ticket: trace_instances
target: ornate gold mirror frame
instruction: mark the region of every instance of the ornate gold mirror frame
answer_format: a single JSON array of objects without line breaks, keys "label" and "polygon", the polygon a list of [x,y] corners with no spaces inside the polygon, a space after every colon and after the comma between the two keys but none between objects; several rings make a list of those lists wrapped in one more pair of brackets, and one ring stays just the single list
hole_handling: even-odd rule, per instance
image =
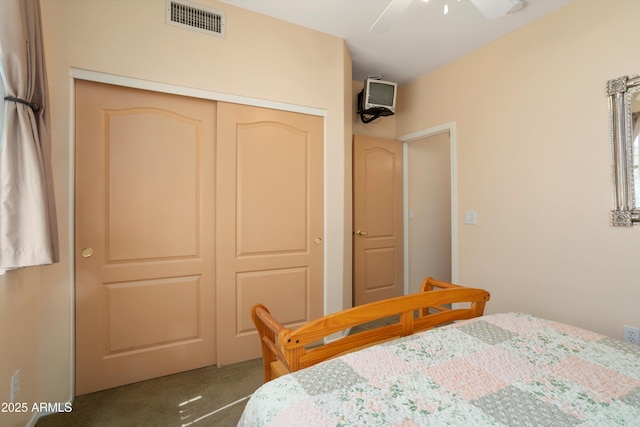
[{"label": "ornate gold mirror frame", "polygon": [[640,223],[640,209],[636,204],[640,198],[637,193],[640,189],[639,165],[640,161],[640,101],[640,74],[629,76],[625,76],[607,81],[607,94],[609,101],[610,132],[612,167],[613,197],[613,209],[610,214],[610,222],[612,226],[625,226],[629,227]]}]

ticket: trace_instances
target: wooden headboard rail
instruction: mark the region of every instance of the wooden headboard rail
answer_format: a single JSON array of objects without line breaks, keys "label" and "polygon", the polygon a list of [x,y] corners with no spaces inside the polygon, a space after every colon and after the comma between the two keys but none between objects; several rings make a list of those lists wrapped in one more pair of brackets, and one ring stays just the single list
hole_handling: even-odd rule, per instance
[{"label": "wooden headboard rail", "polygon": [[[336,356],[388,340],[408,335],[457,320],[469,319],[483,315],[485,304],[490,298],[490,294],[486,290],[463,287],[428,277],[424,280],[419,293],[392,298],[355,307],[325,316],[305,324],[294,330],[283,327],[269,312],[267,308],[260,304],[253,307],[252,312],[253,319],[261,339],[266,382],[285,373],[299,370]],[[324,345],[315,345],[325,337],[370,322],[391,317],[399,315],[399,322],[346,336]],[[467,308],[450,308],[450,304],[469,303]]]}]

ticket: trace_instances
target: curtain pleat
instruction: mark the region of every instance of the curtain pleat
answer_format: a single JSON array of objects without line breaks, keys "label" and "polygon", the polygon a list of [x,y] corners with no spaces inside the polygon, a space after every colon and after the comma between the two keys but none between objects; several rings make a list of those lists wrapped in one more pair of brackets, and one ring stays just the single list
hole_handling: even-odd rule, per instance
[{"label": "curtain pleat", "polygon": [[48,95],[39,2],[35,0],[0,0],[0,60],[2,64],[2,81],[4,88],[4,114],[0,148],[0,270],[47,264],[58,262],[58,239],[50,154],[49,112]]}]

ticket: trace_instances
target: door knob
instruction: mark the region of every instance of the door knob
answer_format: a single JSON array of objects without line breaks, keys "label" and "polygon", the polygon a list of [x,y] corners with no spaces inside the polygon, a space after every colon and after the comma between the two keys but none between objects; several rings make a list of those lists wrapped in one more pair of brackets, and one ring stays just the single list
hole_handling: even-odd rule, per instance
[{"label": "door knob", "polygon": [[365,236],[369,234],[365,231],[357,230],[356,233],[357,236]]},{"label": "door knob", "polygon": [[322,243],[322,239],[321,237],[317,237],[314,239],[314,243],[317,245],[320,245]]},{"label": "door knob", "polygon": [[93,248],[87,247],[88,248],[83,248],[81,252],[81,256],[84,258],[88,258],[92,256],[94,251],[93,252]]}]

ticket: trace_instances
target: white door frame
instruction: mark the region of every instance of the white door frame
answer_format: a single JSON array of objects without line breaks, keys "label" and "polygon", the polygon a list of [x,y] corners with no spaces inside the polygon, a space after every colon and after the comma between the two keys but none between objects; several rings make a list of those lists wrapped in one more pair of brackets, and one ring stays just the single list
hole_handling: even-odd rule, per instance
[{"label": "white door frame", "polygon": [[[415,140],[447,132],[449,132],[450,138],[450,160],[451,188],[451,275],[453,284],[457,282],[458,265],[457,236],[457,178],[456,167],[457,163],[456,154],[456,122],[449,122],[444,124],[405,135],[395,138],[403,143],[403,161],[405,166],[407,165],[408,157],[408,143]],[[404,232],[404,294],[409,293],[409,220],[408,215],[409,211],[408,200],[408,168],[403,167],[403,193],[404,204],[403,208]]]}]

